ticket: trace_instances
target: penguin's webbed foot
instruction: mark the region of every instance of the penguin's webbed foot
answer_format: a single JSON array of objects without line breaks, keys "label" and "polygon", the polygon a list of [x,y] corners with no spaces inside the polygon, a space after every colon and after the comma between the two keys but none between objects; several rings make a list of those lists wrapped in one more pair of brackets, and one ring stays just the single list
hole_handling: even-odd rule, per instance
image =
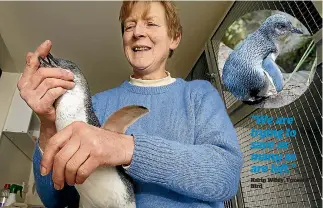
[{"label": "penguin's webbed foot", "polygon": [[255,96],[253,100],[242,100],[243,103],[250,105],[255,105],[260,103],[269,98],[269,96],[263,97],[257,96],[256,98]]}]

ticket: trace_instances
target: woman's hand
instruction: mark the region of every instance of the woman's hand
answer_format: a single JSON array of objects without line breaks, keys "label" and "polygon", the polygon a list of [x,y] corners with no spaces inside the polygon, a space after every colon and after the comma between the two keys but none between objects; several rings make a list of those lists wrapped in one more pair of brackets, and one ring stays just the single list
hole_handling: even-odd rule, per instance
[{"label": "woman's hand", "polygon": [[52,180],[53,178],[55,189],[63,189],[65,180],[69,185],[78,184],[82,184],[97,167],[102,166],[110,166],[127,165],[131,163],[131,161],[134,149],[134,142],[133,137],[113,132],[92,126],[83,122],[74,122],[51,137],[45,149],[41,163],[41,175],[47,175],[53,168]]},{"label": "woman's hand", "polygon": [[53,104],[56,99],[63,94],[69,89],[72,89],[74,86],[73,78],[73,74],[64,69],[50,68],[39,68],[40,64],[38,58],[39,56],[43,57],[47,56],[51,49],[51,41],[46,41],[40,45],[34,53],[29,52],[26,57],[26,63],[24,71],[17,85],[21,96],[30,107],[39,117],[42,123],[54,123],[56,118],[55,111]]}]

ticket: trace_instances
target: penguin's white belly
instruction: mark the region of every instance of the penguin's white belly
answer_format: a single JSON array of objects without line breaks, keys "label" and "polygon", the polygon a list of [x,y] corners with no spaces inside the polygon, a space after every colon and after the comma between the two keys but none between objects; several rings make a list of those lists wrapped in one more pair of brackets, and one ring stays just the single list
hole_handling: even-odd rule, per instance
[{"label": "penguin's white belly", "polygon": [[122,181],[115,168],[113,167],[100,167],[95,171],[87,178],[83,184],[75,185],[77,190],[80,195],[80,208],[136,208],[135,202],[129,202],[129,197],[127,192],[127,188]]},{"label": "penguin's white belly", "polygon": [[[127,188],[121,179],[115,167],[99,167],[87,178],[83,184],[76,184],[75,186],[80,196],[80,208],[136,208],[135,202],[131,202],[130,196],[127,192]],[[80,86],[76,85],[73,89],[68,91],[56,101],[56,129],[59,131],[75,121],[80,121],[87,122],[87,119],[85,106],[85,97],[84,92]],[[76,96],[79,99],[75,99]]]},{"label": "penguin's white belly", "polygon": [[[73,122],[76,121],[80,121],[87,122],[86,112],[84,100],[85,98],[84,92],[81,88],[80,86],[76,85],[73,89],[68,91],[56,101],[56,125],[57,131],[59,131],[69,125]],[[77,97],[79,99],[74,99]]]}]

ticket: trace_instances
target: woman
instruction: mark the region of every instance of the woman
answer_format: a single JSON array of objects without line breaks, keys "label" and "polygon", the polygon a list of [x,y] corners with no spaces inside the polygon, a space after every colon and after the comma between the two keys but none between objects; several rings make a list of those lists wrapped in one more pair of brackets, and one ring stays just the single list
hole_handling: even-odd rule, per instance
[{"label": "woman", "polygon": [[[236,135],[223,103],[217,91],[208,81],[195,81],[187,82],[182,79],[172,78],[165,68],[167,59],[171,56],[181,40],[182,31],[175,5],[170,2],[124,2],[120,12],[124,52],[127,59],[133,68],[133,74],[128,81],[122,83],[119,87],[96,94],[93,98],[94,109],[101,123],[116,110],[128,105],[141,105],[147,107],[150,112],[131,126],[123,136],[114,133],[82,123],[74,123],[57,133],[55,127],[55,110],[52,106],[55,99],[73,87],[73,75],[63,70],[39,68],[38,56],[47,56],[51,47],[50,41],[46,41],[33,53],[28,53],[25,71],[18,84],[22,97],[41,119],[41,132],[33,160],[38,193],[46,207],[74,207],[79,201],[78,195],[74,187],[69,185],[82,183],[96,167],[104,165],[116,166],[123,165],[126,171],[136,182],[136,202],[138,207],[223,207],[223,201],[231,198],[236,194],[242,165],[242,157]],[[40,149],[45,150],[48,157],[43,158]],[[92,138],[90,143],[88,137]]]}]

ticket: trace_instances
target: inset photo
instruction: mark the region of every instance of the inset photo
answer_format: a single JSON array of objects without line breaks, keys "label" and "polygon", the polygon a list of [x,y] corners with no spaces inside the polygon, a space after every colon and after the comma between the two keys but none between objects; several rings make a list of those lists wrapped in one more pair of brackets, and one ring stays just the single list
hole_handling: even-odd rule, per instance
[{"label": "inset photo", "polygon": [[293,102],[299,98],[308,88],[312,81],[316,68],[317,56],[315,43],[311,35],[305,26],[298,20],[289,14],[278,11],[266,10],[259,10],[246,14],[238,19],[230,25],[221,41],[217,60],[222,83],[224,90],[232,94],[236,99],[241,101],[246,104],[259,108],[280,108]]}]

